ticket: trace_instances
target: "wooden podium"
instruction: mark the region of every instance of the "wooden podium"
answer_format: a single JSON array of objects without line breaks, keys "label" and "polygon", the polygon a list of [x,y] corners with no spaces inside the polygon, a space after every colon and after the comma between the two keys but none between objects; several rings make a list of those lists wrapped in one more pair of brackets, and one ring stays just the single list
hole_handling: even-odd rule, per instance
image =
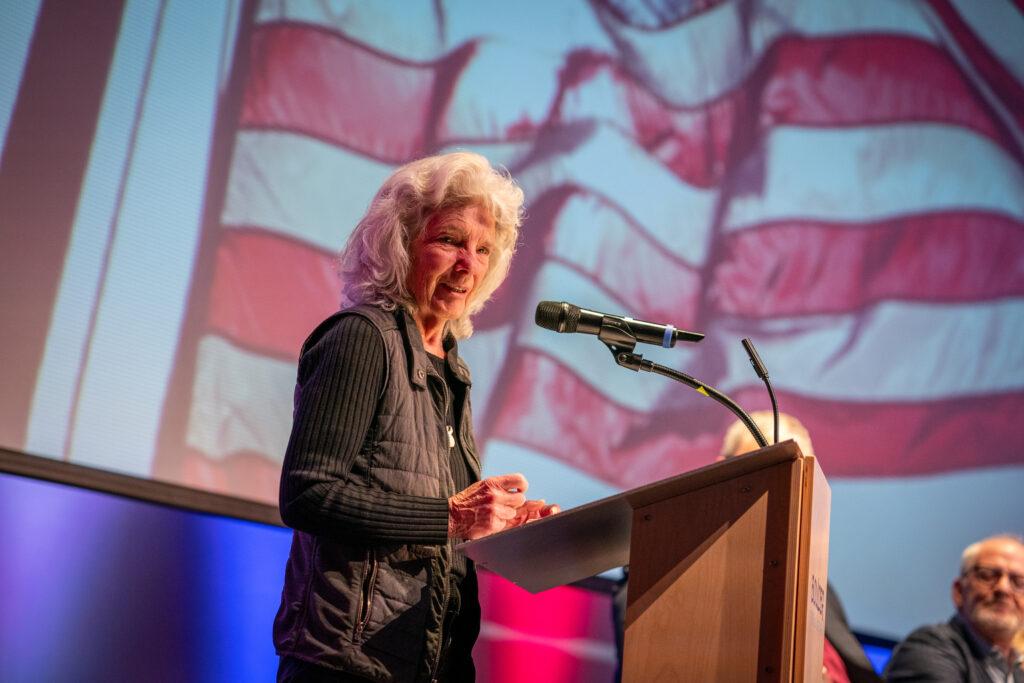
[{"label": "wooden podium", "polygon": [[820,681],[824,640],[830,489],[815,459],[803,456],[795,442],[789,441],[575,508],[555,516],[459,546],[480,565],[533,592],[565,584],[629,563],[630,567],[623,669],[623,680],[630,683],[654,681]]}]

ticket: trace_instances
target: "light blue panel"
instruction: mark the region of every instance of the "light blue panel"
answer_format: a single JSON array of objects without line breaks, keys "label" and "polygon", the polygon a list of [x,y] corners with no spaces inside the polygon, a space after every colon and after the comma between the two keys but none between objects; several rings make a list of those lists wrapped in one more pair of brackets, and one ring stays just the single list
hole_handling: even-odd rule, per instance
[{"label": "light blue panel", "polygon": [[116,221],[136,129],[136,119],[143,105],[142,101],[161,4],[158,0],[137,0],[126,4],[85,177],[75,217],[59,290],[33,400],[25,448],[32,453],[54,457],[63,457],[67,434],[70,427],[76,386],[86,350],[92,314],[100,296],[107,249],[115,234]]},{"label": "light blue panel", "polygon": [[219,3],[197,3],[179,0],[164,5],[159,35],[111,254],[75,420],[70,459],[76,462],[144,476],[149,474],[153,449],[187,298],[206,193],[206,177],[219,88],[219,67],[225,39],[227,14]]},{"label": "light blue panel", "polygon": [[42,0],[17,0],[13,2],[5,2],[0,19],[0,158],[2,152],[25,66],[29,48]]}]

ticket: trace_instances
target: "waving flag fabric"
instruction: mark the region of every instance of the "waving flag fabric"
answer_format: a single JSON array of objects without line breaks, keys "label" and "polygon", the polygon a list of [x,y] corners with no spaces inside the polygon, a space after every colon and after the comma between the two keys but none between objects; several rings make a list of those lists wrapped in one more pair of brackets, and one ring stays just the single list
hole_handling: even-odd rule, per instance
[{"label": "waving flag fabric", "polygon": [[509,168],[528,195],[528,216],[511,278],[477,321],[478,333],[464,344],[474,362],[478,440],[488,455],[510,448],[557,462],[579,477],[615,489],[635,486],[709,463],[732,416],[704,397],[663,380],[619,370],[597,340],[555,336],[532,325],[533,307],[545,298],[706,332],[705,342],[656,357],[720,388],[751,410],[768,402],[737,340],[752,336],[770,369],[782,408],[806,422],[830,480],[910,477],[1007,467],[1019,473],[1024,456],[1015,427],[1024,410],[1024,60],[1024,13],[1019,2],[800,1],[520,3],[505,9],[470,2],[306,3],[265,0],[249,26],[244,88],[220,222],[205,242],[215,252],[192,297],[206,306],[205,322],[185,343],[195,350],[181,446],[159,454],[159,474],[219,491],[272,501],[290,424],[296,354],[306,332],[337,307],[339,286],[332,261],[382,180],[396,165],[423,155],[468,147]]}]

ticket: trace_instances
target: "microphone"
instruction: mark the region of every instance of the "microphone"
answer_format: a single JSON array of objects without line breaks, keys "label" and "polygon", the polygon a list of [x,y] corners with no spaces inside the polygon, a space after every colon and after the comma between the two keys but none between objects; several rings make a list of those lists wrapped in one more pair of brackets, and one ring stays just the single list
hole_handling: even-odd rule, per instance
[{"label": "microphone", "polygon": [[779,435],[779,412],[775,395],[769,377],[767,369],[760,357],[750,338],[745,338],[741,340],[742,345],[746,352],[756,375],[762,380],[766,387],[771,401],[773,416],[774,439],[773,443],[778,443]]},{"label": "microphone", "polygon": [[749,338],[743,338],[741,343],[746,352],[757,377],[762,380],[768,380],[768,372],[765,366],[752,342]]},{"label": "microphone", "polygon": [[613,315],[587,310],[565,302],[542,301],[537,306],[535,314],[535,322],[538,326],[561,333],[582,333],[599,335],[604,325],[611,324],[626,331],[639,342],[658,345],[668,348],[673,347],[677,341],[699,342],[704,338],[703,334],[678,329],[669,324],[659,324],[636,320],[628,317]]}]

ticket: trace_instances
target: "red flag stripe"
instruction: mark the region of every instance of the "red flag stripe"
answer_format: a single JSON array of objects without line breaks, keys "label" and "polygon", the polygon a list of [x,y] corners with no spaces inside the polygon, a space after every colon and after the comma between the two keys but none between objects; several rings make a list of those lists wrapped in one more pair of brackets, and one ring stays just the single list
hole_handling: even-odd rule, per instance
[{"label": "red flag stripe", "polygon": [[217,252],[214,280],[210,292],[208,327],[242,347],[282,359],[295,360],[306,335],[324,318],[337,309],[340,293],[339,280],[336,274],[334,254],[262,230],[236,228],[223,231]]},{"label": "red flag stripe", "polygon": [[[499,406],[488,437],[517,443],[570,464],[595,477],[624,488],[676,474],[713,461],[725,426],[734,418],[726,409],[704,398],[703,405],[694,404],[696,393],[680,386],[683,407],[645,414],[612,403],[560,363],[537,351],[523,351],[515,361],[518,367],[505,385],[503,409]],[[1024,396],[1020,392],[924,402],[856,402],[810,398],[783,391],[777,393],[781,408],[799,417],[813,435],[828,476],[906,476],[1019,463],[1014,447],[1018,422],[1024,408]],[[753,387],[736,392],[733,398],[752,409],[765,407],[762,389]]]},{"label": "red flag stripe", "polygon": [[700,270],[686,263],[672,253],[607,198],[578,191],[563,205],[546,240],[546,254],[549,259],[563,264],[590,278],[601,287],[646,316],[656,319],[672,319],[681,324],[690,324],[696,319],[700,293]]},{"label": "red flag stripe", "polygon": [[446,28],[443,24],[443,15],[434,2],[415,2],[391,3],[360,3],[348,4],[342,9],[335,3],[311,2],[259,2],[253,19],[256,25],[268,24],[295,23],[314,26],[324,30],[343,35],[354,41],[407,60],[435,60],[445,53]]},{"label": "red flag stripe", "polygon": [[831,224],[796,220],[764,225],[725,235],[721,260],[715,265],[709,296],[715,308],[724,313],[763,318],[767,317],[851,312],[888,299],[966,303],[1024,294],[1024,224],[1003,215],[972,212],[949,212],[896,218],[873,224]]},{"label": "red flag stripe", "polygon": [[[983,395],[913,403],[857,402],[811,398],[783,391],[778,393],[779,406],[802,420],[812,435],[815,451],[821,456],[824,472],[831,477],[900,477],[1021,464],[1019,450],[1014,446],[1018,438],[1020,417],[1024,412],[1024,392]],[[735,399],[752,409],[771,409],[764,390],[758,386],[735,392]]]},{"label": "red flag stripe", "polygon": [[251,65],[241,117],[241,126],[289,130],[327,140],[382,160],[398,162],[424,154],[433,144],[432,127],[438,116],[438,107],[446,103],[456,75],[464,66],[476,47],[469,43],[435,62],[417,63],[398,59],[334,33],[309,25],[283,23],[263,26],[254,32],[251,45]]}]

